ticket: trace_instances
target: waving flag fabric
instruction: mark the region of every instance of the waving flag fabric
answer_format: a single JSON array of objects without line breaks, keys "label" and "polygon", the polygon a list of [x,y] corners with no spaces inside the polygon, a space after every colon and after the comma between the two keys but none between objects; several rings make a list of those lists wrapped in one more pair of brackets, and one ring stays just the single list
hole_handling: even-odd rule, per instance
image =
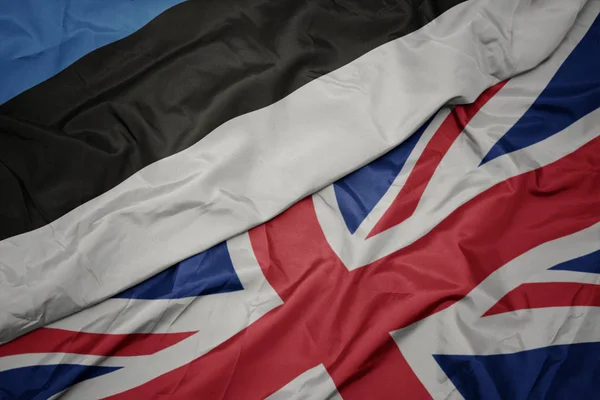
[{"label": "waving flag fabric", "polygon": [[[279,1],[233,0],[185,2],[168,10],[130,36],[85,56],[65,70],[0,107],[0,128],[11,135],[2,136],[2,148],[20,149],[18,157],[7,152],[1,157],[11,174],[5,177],[6,185],[22,183],[23,188],[2,199],[2,209],[18,209],[19,213],[3,213],[7,218],[0,228],[1,239],[42,227],[119,184],[148,165],[186,149],[220,125],[237,116],[268,106],[315,79],[342,66],[381,45],[414,31],[446,9],[461,2],[455,0],[436,3],[403,1],[394,7],[387,7],[384,2]],[[28,11],[38,0],[13,3],[7,11],[7,19],[29,31],[46,30],[48,34],[37,40],[18,35],[7,49],[37,46],[47,36],[60,38],[57,46],[35,51],[40,57],[19,58],[17,63],[10,55],[1,61],[13,85],[22,82],[13,71],[41,68],[49,77],[60,71],[64,50],[81,55],[86,49],[79,45],[81,35],[88,35],[99,45],[106,32],[118,32],[123,21],[133,25],[138,21],[127,14],[140,15],[147,5],[126,0],[99,1],[85,0],[71,8],[66,0],[44,3],[56,13],[68,10],[67,15],[85,12],[81,18],[89,18],[90,29],[78,29],[63,21],[47,11],[35,22]],[[153,7],[166,7],[166,0],[152,0]],[[46,55],[53,60],[59,59],[60,63],[44,63],[39,58]],[[38,167],[34,175],[31,171],[31,165]]]},{"label": "waving flag fabric", "polygon": [[180,0],[158,0],[146,2],[116,0],[71,2],[67,0],[44,2],[33,0],[14,1],[2,0],[0,4],[1,16],[0,34],[4,43],[0,48],[0,72],[4,78],[0,92],[0,105],[22,92],[49,78],[91,51],[125,37],[132,33],[168,8],[182,1]]},{"label": "waving flag fabric", "polygon": [[[307,80],[274,62],[277,78],[223,66],[224,73],[250,75],[266,88],[288,85],[252,104],[244,89],[231,95],[215,81],[207,112],[188,92],[169,98],[168,85],[143,87],[144,75],[102,90],[102,76],[90,87],[79,71],[98,69],[98,57],[111,47],[127,54],[142,44],[144,36],[171,15],[182,21],[202,2],[178,4],[130,36],[85,56],[52,78],[1,105],[2,161],[6,173],[6,232],[0,250],[0,398],[339,399],[455,398],[476,399],[593,399],[600,389],[600,277],[600,57],[600,1],[480,1],[456,5],[427,26],[399,39],[378,37],[383,43],[367,42],[329,26],[321,38],[374,47],[333,56],[335,45],[326,52],[343,65],[327,64]],[[125,131],[132,140],[123,154],[113,154],[117,172],[96,170],[101,182],[81,180],[87,170],[64,171],[50,160],[81,151],[81,166],[94,162],[84,155],[109,149]],[[208,47],[236,43],[229,34],[242,26],[229,12],[246,21],[257,15],[215,7],[213,12],[231,23],[213,38],[209,28],[195,41],[174,52],[179,60]],[[282,21],[263,13],[265,26],[299,24],[294,33],[311,37],[311,46],[324,46],[292,8]],[[389,5],[360,21],[360,3],[340,3],[355,23],[384,28]],[[181,84],[196,72],[166,58],[156,61],[158,70],[181,68]],[[264,50],[278,38],[258,36],[262,46],[247,50],[265,63]],[[48,99],[25,103],[44,92],[73,97],[53,103]],[[144,107],[144,93],[173,101]],[[415,3],[422,16],[434,15],[433,3]],[[238,4],[260,14],[276,5]],[[308,8],[307,21],[319,21],[323,8]],[[75,109],[41,122],[69,102]],[[44,187],[34,182],[46,173],[56,181]],[[52,196],[71,192],[63,204],[53,205]],[[35,161],[50,164],[47,172],[36,172]],[[223,104],[248,104],[222,113]],[[69,93],[68,89],[77,76],[81,87]],[[240,47],[226,47],[246,61]],[[178,118],[204,127],[177,125]],[[264,222],[302,197],[282,214]],[[171,122],[173,134],[163,131]]]},{"label": "waving flag fabric", "polygon": [[[2,156],[9,195],[21,199],[2,208],[19,217],[45,210],[14,212],[28,203],[38,204],[44,195],[65,190],[84,201],[85,183],[88,179],[107,190],[40,228],[0,240],[0,261],[8,279],[0,282],[0,315],[1,341],[5,341],[109,297],[161,271],[179,261],[273,217],[293,203],[385,153],[412,134],[443,104],[471,102],[486,88],[511,76],[533,68],[554,51],[571,27],[586,1],[480,0],[457,5],[420,30],[384,44],[336,70],[310,82],[265,108],[229,120],[186,149],[150,164],[111,189],[107,187],[113,172],[124,178],[133,172],[128,157],[114,169],[94,164],[100,175],[86,176],[90,170],[78,160],[88,159],[87,154],[76,149],[58,157],[52,155],[51,143],[68,148],[83,140],[92,153],[110,153],[109,159],[132,152],[135,159],[156,153],[142,140],[141,147],[149,151],[137,155],[128,143],[139,143],[129,130],[116,125],[104,136],[82,125],[93,110],[107,107],[114,118],[102,118],[96,124],[111,124],[111,119],[125,120],[125,126],[134,126],[110,105],[97,104],[100,95],[81,104],[81,118],[68,119],[72,112],[55,121],[57,126],[47,131],[19,117],[9,120],[18,126],[8,130]],[[186,126],[194,120],[183,103],[172,104],[164,97],[166,108]],[[61,175],[44,177],[53,165],[79,175],[73,188]],[[193,137],[193,131],[181,130],[182,135],[173,134],[177,121],[159,130],[180,143]],[[162,149],[172,147],[149,127],[141,134]],[[151,124],[154,119],[135,112],[132,118]],[[130,92],[123,81],[109,90]],[[147,109],[133,101],[124,102],[134,109]],[[111,140],[121,141],[122,146],[110,147]],[[19,108],[40,110],[28,103]],[[75,63],[69,72],[78,76]],[[185,81],[186,87],[194,88],[193,81]],[[63,125],[75,129],[62,132]],[[161,97],[170,92],[158,89]]]}]

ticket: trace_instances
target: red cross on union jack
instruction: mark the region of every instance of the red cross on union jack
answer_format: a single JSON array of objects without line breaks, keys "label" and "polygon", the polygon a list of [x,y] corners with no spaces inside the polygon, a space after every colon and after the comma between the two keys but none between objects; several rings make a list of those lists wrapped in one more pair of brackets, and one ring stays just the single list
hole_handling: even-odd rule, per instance
[{"label": "red cross on union jack", "polygon": [[[432,397],[413,372],[390,333],[448,307],[462,298],[493,272],[518,256],[544,243],[590,227],[600,220],[600,188],[589,174],[589,165],[600,165],[600,139],[593,139],[575,151],[541,168],[514,176],[493,186],[455,210],[424,236],[407,246],[360,268],[349,270],[332,249],[317,217],[313,198],[305,199],[280,216],[250,232],[253,249],[266,278],[283,300],[283,304],[200,358],[114,398],[146,398],[159,394],[172,398],[190,399],[200,392],[208,398],[265,398],[310,368],[323,364],[344,399],[385,398],[427,398]],[[500,87],[485,94],[474,105],[454,108],[428,145],[428,152],[435,152],[435,146],[449,147],[469,120]],[[428,176],[436,168],[427,157],[422,165],[417,161],[413,174]],[[397,216],[390,212],[385,217],[392,221]],[[403,209],[394,203],[388,210]]]}]

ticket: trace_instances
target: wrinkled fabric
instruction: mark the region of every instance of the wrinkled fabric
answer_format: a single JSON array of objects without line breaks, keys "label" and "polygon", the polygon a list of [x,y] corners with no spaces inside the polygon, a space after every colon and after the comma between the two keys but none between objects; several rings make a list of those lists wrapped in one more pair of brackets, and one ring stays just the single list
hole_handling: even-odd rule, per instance
[{"label": "wrinkled fabric", "polygon": [[[91,53],[53,78],[35,87],[0,107],[0,184],[4,189],[0,201],[0,240],[46,225],[86,202],[111,189],[151,163],[177,153],[196,143],[214,129],[230,119],[272,104],[309,82],[344,65],[378,46],[414,31],[462,0],[442,1],[425,1],[401,0],[391,8],[386,1],[348,1],[312,0],[308,1],[222,0],[187,1],[170,9],[135,33],[118,42]],[[133,7],[142,3],[125,1]]]},{"label": "wrinkled fabric", "polygon": [[383,45],[339,69],[311,82],[273,105],[228,121],[198,143],[175,155],[151,164],[117,186],[44,227],[0,242],[0,303],[5,305],[0,311],[0,341],[6,342],[36,327],[44,325],[96,303],[150,277],[175,263],[273,217],[295,202],[381,155],[406,139],[445,103],[469,103],[489,86],[534,67],[552,54],[571,28],[585,1],[547,1],[541,2],[480,0],[459,5],[415,33]]},{"label": "wrinkled fabric", "polygon": [[[551,57],[534,70],[491,87],[472,104],[443,108],[421,128],[415,142],[407,141],[371,163],[296,204],[272,220],[193,257],[105,301],[0,346],[0,389],[5,376],[14,378],[4,388],[44,394],[67,386],[62,398],[151,398],[162,395],[184,399],[203,397],[229,399],[396,398],[400,392],[405,398],[586,398],[597,392],[600,236],[600,152],[600,98],[597,94],[598,69],[588,55],[598,47],[600,1],[581,14],[572,30]],[[418,205],[405,219],[372,236],[372,229],[396,207],[409,207],[411,196],[401,193],[407,186],[420,195]],[[356,205],[366,198],[377,200],[354,231],[345,225],[348,213],[363,213]],[[505,153],[485,162],[488,152],[516,133],[524,140],[505,148]],[[34,377],[26,387],[14,384],[27,374]],[[355,196],[339,197],[335,188],[352,191]],[[388,158],[402,156],[405,167],[400,168]],[[364,185],[363,173],[371,179],[371,185]],[[47,378],[52,370],[61,380]],[[564,101],[573,96],[586,101]]]},{"label": "wrinkled fabric", "polygon": [[[271,220],[177,264],[103,301],[0,346],[0,392],[10,396],[80,398],[261,399],[365,398],[504,399],[591,398],[598,392],[600,296],[600,69],[594,55],[600,43],[600,1],[588,1],[559,47],[534,69],[493,85],[470,104],[443,106],[408,139],[380,157],[294,205]],[[163,251],[171,243],[155,242]]]},{"label": "wrinkled fabric", "polygon": [[22,92],[49,78],[93,50],[123,38],[134,32],[165,10],[183,0],[162,0],[138,1],[107,0],[103,1],[88,0],[76,1],[61,0],[47,1],[25,0],[20,1],[2,0],[0,4],[0,74],[2,81],[0,88],[0,105]]}]

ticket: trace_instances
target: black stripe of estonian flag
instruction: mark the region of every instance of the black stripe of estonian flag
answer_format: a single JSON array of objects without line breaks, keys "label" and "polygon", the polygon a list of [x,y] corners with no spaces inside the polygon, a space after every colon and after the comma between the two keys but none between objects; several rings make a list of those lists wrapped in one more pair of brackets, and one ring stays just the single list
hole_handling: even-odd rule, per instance
[{"label": "black stripe of estonian flag", "polygon": [[211,1],[189,1],[173,7],[130,36],[90,53],[54,77],[21,94],[0,107],[0,239],[38,228],[60,217],[85,202],[109,190],[147,165],[189,147],[225,121],[273,103],[310,81],[347,63],[378,46],[416,30],[462,0],[276,0],[215,0]]}]

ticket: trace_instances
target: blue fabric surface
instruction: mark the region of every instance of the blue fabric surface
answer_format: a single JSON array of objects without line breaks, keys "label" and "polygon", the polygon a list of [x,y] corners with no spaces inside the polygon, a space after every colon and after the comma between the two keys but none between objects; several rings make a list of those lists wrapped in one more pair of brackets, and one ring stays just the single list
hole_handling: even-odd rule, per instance
[{"label": "blue fabric surface", "polygon": [[60,365],[44,365],[18,368],[2,371],[0,373],[0,399],[29,400],[43,400],[48,398],[79,382],[106,374],[122,368],[120,367],[106,367],[72,364],[62,364]]},{"label": "blue fabric surface", "polygon": [[600,17],[598,17],[585,36],[565,61],[550,82],[527,112],[520,119],[490,150],[482,160],[482,165],[496,158],[532,145],[558,133],[586,115],[597,109],[600,105],[600,57],[597,53],[600,45]]},{"label": "blue fabric surface", "polygon": [[588,273],[600,274],[600,250],[599,250],[575,259],[567,261],[550,268],[552,270],[559,270],[574,271]]},{"label": "blue fabric surface", "polygon": [[149,299],[173,299],[244,290],[234,268],[225,241],[206,251],[193,256],[175,265],[131,288],[126,290],[114,297],[120,298]]},{"label": "blue fabric surface", "polygon": [[478,356],[452,355],[439,355],[433,356],[466,400],[477,399],[495,400],[556,399],[572,400],[577,399],[595,399],[600,393],[600,343],[593,342],[568,345],[558,345],[509,354]]},{"label": "blue fabric surface", "polygon": [[56,74],[89,52],[130,35],[165,10],[184,0],[80,0],[76,1],[64,0],[0,0],[0,104]]}]

